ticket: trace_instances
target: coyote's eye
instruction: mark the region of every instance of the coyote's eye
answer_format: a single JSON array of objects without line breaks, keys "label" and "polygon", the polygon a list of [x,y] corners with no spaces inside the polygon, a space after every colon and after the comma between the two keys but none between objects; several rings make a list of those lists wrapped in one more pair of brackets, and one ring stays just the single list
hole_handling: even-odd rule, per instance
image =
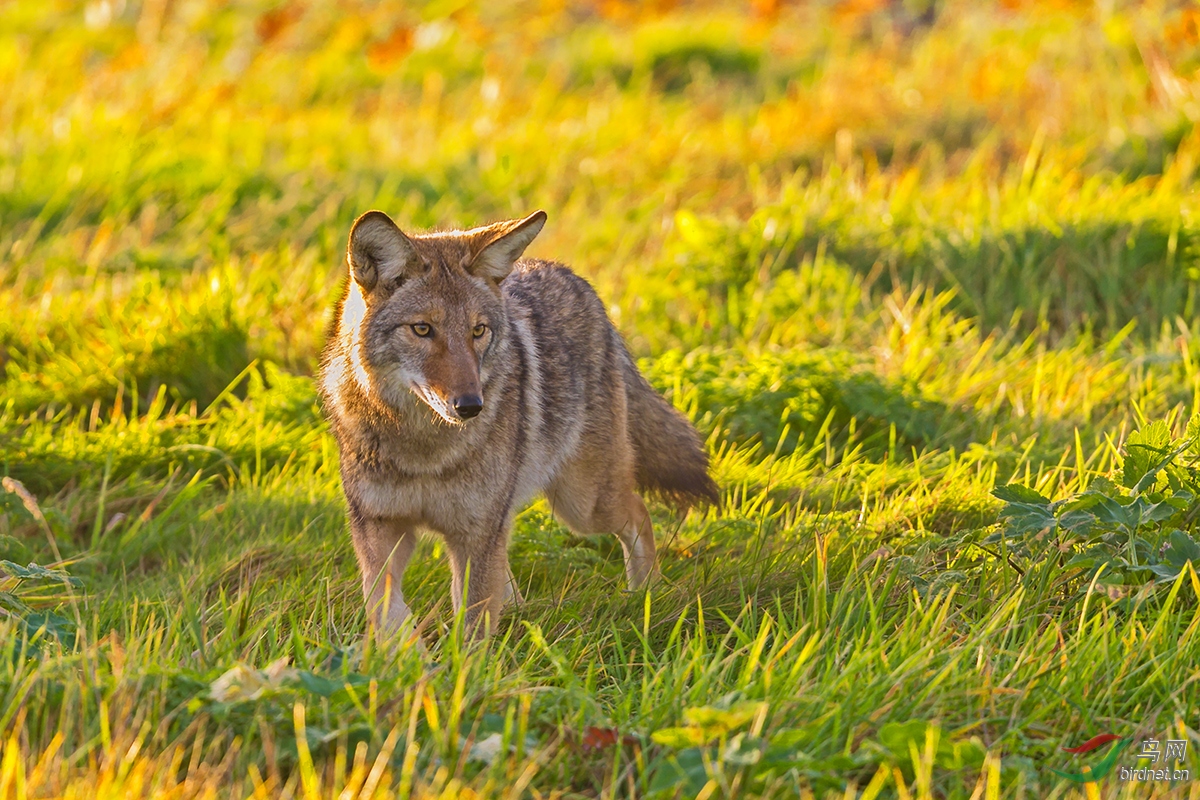
[{"label": "coyote's eye", "polygon": [[487,325],[481,323],[474,326],[473,331],[473,336],[477,339],[482,337],[486,333],[487,329]]},{"label": "coyote's eye", "polygon": [[416,323],[411,326],[414,333],[420,337],[429,337],[432,333],[432,329],[430,325],[425,323]]}]

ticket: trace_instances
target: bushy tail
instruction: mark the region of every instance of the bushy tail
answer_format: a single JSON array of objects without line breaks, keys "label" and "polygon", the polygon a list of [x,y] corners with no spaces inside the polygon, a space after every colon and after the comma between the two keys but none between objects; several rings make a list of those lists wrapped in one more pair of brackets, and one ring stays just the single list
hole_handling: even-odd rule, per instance
[{"label": "bushy tail", "polygon": [[657,496],[685,510],[698,502],[719,504],[719,489],[708,473],[708,457],[699,434],[686,418],[651,387],[622,346],[628,415],[628,425],[635,453],[637,486],[640,491]]}]

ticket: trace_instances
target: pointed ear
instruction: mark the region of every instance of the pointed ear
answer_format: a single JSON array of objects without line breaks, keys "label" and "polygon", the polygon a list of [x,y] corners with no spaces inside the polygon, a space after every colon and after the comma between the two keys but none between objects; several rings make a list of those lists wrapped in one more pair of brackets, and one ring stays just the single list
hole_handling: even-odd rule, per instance
[{"label": "pointed ear", "polygon": [[497,223],[481,229],[476,233],[482,245],[466,269],[472,275],[497,281],[503,280],[512,270],[514,263],[543,228],[547,218],[546,212],[538,210],[524,219]]},{"label": "pointed ear", "polygon": [[379,286],[392,284],[408,275],[419,262],[411,241],[383,211],[373,210],[362,215],[353,224],[348,241],[347,258],[353,279],[369,294]]}]

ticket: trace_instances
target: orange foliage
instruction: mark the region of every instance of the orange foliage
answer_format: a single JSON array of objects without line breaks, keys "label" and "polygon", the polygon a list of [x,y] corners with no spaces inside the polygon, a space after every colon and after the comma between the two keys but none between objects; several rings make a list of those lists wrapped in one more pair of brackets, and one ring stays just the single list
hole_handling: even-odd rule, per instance
[{"label": "orange foliage", "polygon": [[1178,18],[1174,23],[1167,26],[1164,32],[1165,39],[1170,46],[1177,47],[1195,46],[1200,43],[1200,8],[1188,7],[1183,10]]},{"label": "orange foliage", "polygon": [[402,60],[413,49],[413,30],[409,27],[401,25],[394,29],[385,40],[371,44],[368,48],[367,53],[368,62],[373,69],[381,70],[390,67]]},{"label": "orange foliage", "polygon": [[833,6],[833,18],[840,23],[856,21],[862,17],[884,10],[889,5],[889,0],[842,0]]},{"label": "orange foliage", "polygon": [[259,16],[255,24],[255,31],[260,40],[265,43],[274,40],[299,19],[304,10],[301,5],[294,3],[289,3],[271,9]]}]

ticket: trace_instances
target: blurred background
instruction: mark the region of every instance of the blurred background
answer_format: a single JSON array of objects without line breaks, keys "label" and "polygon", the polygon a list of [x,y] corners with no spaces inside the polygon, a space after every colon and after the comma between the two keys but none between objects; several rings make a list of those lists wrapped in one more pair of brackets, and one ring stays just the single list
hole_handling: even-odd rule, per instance
[{"label": "blurred background", "polygon": [[1193,127],[1200,110],[1200,11],[1193,3],[1047,2],[671,2],[207,2],[203,0],[97,0],[85,3],[20,0],[0,6],[0,302],[13,310],[0,321],[3,394],[17,412],[114,396],[123,382],[135,381],[147,397],[165,383],[179,400],[209,401],[256,356],[301,373],[313,371],[351,220],[366,209],[383,208],[407,228],[464,227],[545,208],[551,221],[530,254],[569,262],[595,282],[640,356],[666,347],[750,341],[777,345],[845,339],[844,313],[797,320],[794,296],[750,319],[735,294],[762,295],[763,281],[818,254],[835,265],[822,281],[853,282],[862,290],[846,302],[872,308],[897,287],[953,290],[950,307],[990,329],[1117,332],[1136,318],[1140,336],[1196,318],[1195,202],[1190,185],[1200,144]]}]

